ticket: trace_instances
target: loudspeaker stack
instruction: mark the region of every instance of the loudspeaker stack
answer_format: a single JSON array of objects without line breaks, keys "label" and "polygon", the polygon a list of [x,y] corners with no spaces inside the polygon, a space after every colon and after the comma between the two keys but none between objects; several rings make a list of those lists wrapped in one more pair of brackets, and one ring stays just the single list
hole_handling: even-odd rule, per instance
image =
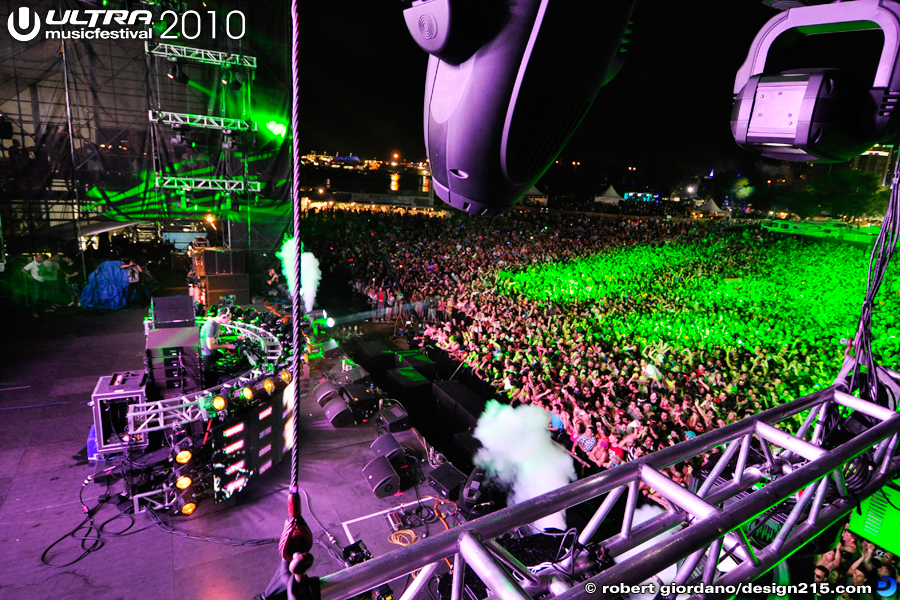
[{"label": "loudspeaker stack", "polygon": [[404,449],[391,433],[385,433],[377,438],[370,447],[376,457],[363,467],[363,474],[371,490],[377,497],[382,498],[395,494],[400,491],[406,486],[414,484],[409,478],[412,474],[406,459],[406,455]]},{"label": "loudspeaker stack", "polygon": [[200,390],[202,383],[199,344],[200,329],[195,326],[176,327],[164,326],[147,330],[145,363],[150,380],[150,387],[155,397],[162,399],[174,397]]}]

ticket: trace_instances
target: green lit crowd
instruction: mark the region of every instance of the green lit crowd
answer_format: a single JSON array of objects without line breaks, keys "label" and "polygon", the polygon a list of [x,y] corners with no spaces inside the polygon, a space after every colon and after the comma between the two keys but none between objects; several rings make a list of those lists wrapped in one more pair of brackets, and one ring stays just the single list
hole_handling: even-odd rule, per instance
[{"label": "green lit crowd", "polygon": [[[866,286],[868,250],[845,245],[807,241],[764,231],[759,225],[640,219],[595,219],[577,215],[514,214],[488,221],[457,215],[442,219],[416,215],[329,212],[310,216],[310,240],[321,239],[316,255],[350,278],[357,292],[369,298],[392,285],[382,262],[388,262],[403,286],[417,295],[411,307],[431,322],[423,334],[459,360],[513,403],[534,403],[548,409],[555,437],[593,469],[608,468],[832,384],[848,348],[840,339],[854,337]],[[896,367],[900,353],[896,324],[900,311],[900,281],[891,268],[882,286],[874,317],[874,352],[877,362]],[[700,464],[685,463],[669,469],[669,477],[684,482]],[[328,243],[338,231],[347,242],[338,249]]]}]

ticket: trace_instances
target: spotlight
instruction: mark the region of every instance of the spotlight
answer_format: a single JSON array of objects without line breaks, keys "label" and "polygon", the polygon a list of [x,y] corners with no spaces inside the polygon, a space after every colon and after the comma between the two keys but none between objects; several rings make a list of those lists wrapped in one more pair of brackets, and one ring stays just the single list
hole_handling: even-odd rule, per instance
[{"label": "spotlight", "polygon": [[184,490],[188,488],[193,482],[192,478],[187,475],[182,475],[176,479],[175,484],[176,488],[180,490]]},{"label": "spotlight", "polygon": [[175,504],[175,510],[185,516],[189,516],[196,510],[199,500],[191,490],[186,490],[177,497]]},{"label": "spotlight", "polygon": [[334,326],[335,322],[333,318],[320,318],[314,320],[311,324],[314,334],[317,338],[321,333],[320,326],[325,326],[325,328],[331,328]]},{"label": "spotlight", "polygon": [[217,411],[222,411],[226,407],[227,403],[226,399],[223,396],[219,395],[214,397],[212,401],[212,407]]},{"label": "spotlight", "polygon": [[292,380],[292,375],[290,371],[286,369],[285,369],[281,371],[280,376],[281,380],[287,385],[288,383],[289,385]]},{"label": "spotlight", "polygon": [[235,74],[226,72],[223,76],[221,80],[224,87],[230,91],[239,91],[242,87],[242,83]]},{"label": "spotlight", "polygon": [[234,135],[235,131],[228,129],[223,130],[223,140],[221,145],[222,149],[227,150],[236,150],[238,147],[238,142]]},{"label": "spotlight", "polygon": [[[900,91],[896,76],[898,64],[897,51],[888,51],[888,32],[896,32],[900,26],[900,9],[895,2],[847,2],[810,6],[818,1],[783,3],[793,7],[770,20],[757,35],[745,61],[736,74],[731,125],[735,140],[739,146],[767,157],[781,160],[809,162],[838,162],[849,161],[874,145],[894,138],[897,128],[896,99]],[[883,32],[885,49],[881,54],[872,80],[848,69],[822,68],[802,68],[773,73],[766,70],[766,65],[777,63],[788,46],[780,42],[789,37],[792,44],[799,37],[823,31],[838,33],[879,29]]]},{"label": "spotlight", "polygon": [[186,449],[178,452],[175,457],[175,461],[179,464],[186,464],[192,457],[192,452]]},{"label": "spotlight", "polygon": [[178,83],[182,84],[186,84],[190,81],[190,77],[185,74],[181,67],[177,62],[173,62],[170,66],[167,73],[167,77],[172,80]]},{"label": "spotlight", "polygon": [[253,400],[254,396],[254,391],[252,387],[248,385],[241,388],[239,395],[243,400],[248,401]]}]

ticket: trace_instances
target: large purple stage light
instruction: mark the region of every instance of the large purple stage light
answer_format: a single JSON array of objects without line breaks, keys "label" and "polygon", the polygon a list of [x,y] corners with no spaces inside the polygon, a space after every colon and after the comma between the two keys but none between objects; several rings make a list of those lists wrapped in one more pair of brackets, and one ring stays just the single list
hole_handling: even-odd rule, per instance
[{"label": "large purple stage light", "polygon": [[610,80],[621,66],[624,53],[622,42],[635,0],[612,0],[600,3],[588,1],[514,0],[508,3],[476,3],[463,0],[424,0],[405,10],[406,24],[417,43],[431,55],[427,73],[424,122],[426,144],[436,193],[445,203],[474,215],[495,216],[514,206],[554,161],[588,111],[601,87]]},{"label": "large purple stage light", "polygon": [[[737,73],[734,88],[735,97],[731,120],[732,132],[739,146],[769,158],[792,161],[842,162],[852,159],[877,143],[888,143],[894,139],[898,131],[897,107],[900,102],[900,4],[889,0],[859,0],[818,6],[798,6],[773,17],[758,33],[745,61]],[[771,65],[788,53],[795,42],[803,37],[831,33],[859,32],[864,30],[882,33],[883,43],[874,78],[867,81],[862,75],[846,69],[820,68],[822,57],[816,57],[817,64],[813,67],[774,72]]]}]

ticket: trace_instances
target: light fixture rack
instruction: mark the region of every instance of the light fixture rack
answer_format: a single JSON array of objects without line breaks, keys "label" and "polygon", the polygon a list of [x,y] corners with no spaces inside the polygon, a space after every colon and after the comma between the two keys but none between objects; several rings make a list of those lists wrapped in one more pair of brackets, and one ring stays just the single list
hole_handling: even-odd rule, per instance
[{"label": "light fixture rack", "polygon": [[157,174],[156,183],[156,188],[190,191],[197,190],[219,192],[259,192],[263,189],[260,181],[246,181],[242,179],[216,178],[198,178],[171,176],[164,176]]},{"label": "light fixture rack", "polygon": [[150,110],[149,115],[150,122],[195,127],[216,130],[248,131],[257,132],[257,123],[244,120],[225,117],[221,117]]},{"label": "light fixture rack", "polygon": [[196,63],[217,66],[237,66],[251,69],[255,69],[257,65],[257,60],[255,56],[251,56],[203,49],[165,44],[157,44],[151,49],[149,42],[145,42],[145,52],[150,55],[158,56],[170,59],[179,59]]}]

